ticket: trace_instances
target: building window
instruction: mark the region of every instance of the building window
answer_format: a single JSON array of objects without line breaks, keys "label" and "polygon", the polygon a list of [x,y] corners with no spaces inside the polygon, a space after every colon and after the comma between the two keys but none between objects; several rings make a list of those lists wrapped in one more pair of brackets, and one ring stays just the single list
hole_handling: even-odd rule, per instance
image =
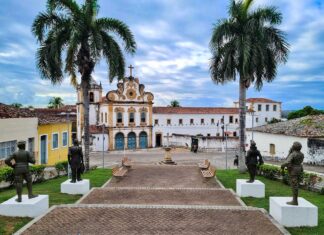
[{"label": "building window", "polygon": [[90,102],[94,102],[94,93],[92,92],[90,92],[89,96],[89,100]]},{"label": "building window", "polygon": [[237,136],[237,132],[234,131],[233,134],[234,138],[235,137]]},{"label": "building window", "polygon": [[269,105],[266,105],[266,111],[269,111]]},{"label": "building window", "polygon": [[167,119],[167,125],[171,125],[171,119]]},{"label": "building window", "polygon": [[207,132],[207,137],[210,137],[212,135],[208,133]]},{"label": "building window", "polygon": [[34,138],[28,138],[28,151],[32,153],[34,152]]},{"label": "building window", "polygon": [[190,119],[190,125],[193,125],[194,123],[194,119]]},{"label": "building window", "polygon": [[129,123],[134,123],[135,122],[135,118],[133,117],[135,117],[133,112],[132,112],[130,113],[129,114]]},{"label": "building window", "polygon": [[11,154],[15,152],[17,144],[17,141],[6,141],[8,142],[4,142],[0,143],[0,159],[4,159],[11,155]]},{"label": "building window", "polygon": [[277,105],[273,105],[273,111],[277,111]]},{"label": "building window", "polygon": [[256,118],[255,121],[257,124],[259,120],[259,118]]},{"label": "building window", "polygon": [[273,155],[275,154],[275,145],[274,144],[270,144],[270,154]]},{"label": "building window", "polygon": [[268,122],[268,118],[266,116],[265,121],[266,122]]},{"label": "building window", "polygon": [[107,113],[105,113],[105,123],[107,123]]},{"label": "building window", "polygon": [[204,125],[204,119],[201,119],[201,125]]},{"label": "building window", "polygon": [[215,124],[215,123],[214,119],[211,119],[211,124]]},{"label": "building window", "polygon": [[179,125],[183,125],[183,119],[179,119]]},{"label": "building window", "polygon": [[258,106],[258,111],[262,111],[262,105],[260,103]]},{"label": "building window", "polygon": [[233,123],[233,116],[229,116],[229,123]]},{"label": "building window", "polygon": [[159,125],[159,120],[157,119],[155,119],[154,123],[156,124],[154,125]]},{"label": "building window", "polygon": [[101,121],[103,124],[103,113],[101,113]]},{"label": "building window", "polygon": [[52,149],[57,149],[58,148],[58,144],[59,142],[58,141],[59,137],[58,133],[54,133],[53,135],[52,133]]},{"label": "building window", "polygon": [[141,112],[141,122],[144,123],[146,122],[146,112]]},{"label": "building window", "polygon": [[239,123],[238,122],[238,118],[235,118],[235,124]]},{"label": "building window", "polygon": [[67,132],[63,132],[62,135],[62,146],[65,147],[68,145],[68,133]]},{"label": "building window", "polygon": [[122,114],[123,113],[119,112],[117,114],[117,123],[122,123],[123,121]]}]

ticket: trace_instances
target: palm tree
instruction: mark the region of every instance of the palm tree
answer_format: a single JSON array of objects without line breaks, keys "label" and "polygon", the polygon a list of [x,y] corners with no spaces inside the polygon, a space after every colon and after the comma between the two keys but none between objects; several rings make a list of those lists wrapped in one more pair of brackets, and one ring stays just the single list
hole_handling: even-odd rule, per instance
[{"label": "palm tree", "polygon": [[276,78],[278,64],[286,62],[288,57],[288,45],[283,32],[275,27],[282,22],[282,14],[274,7],[265,7],[252,10],[253,0],[243,0],[239,1],[231,0],[229,8],[229,18],[218,21],[213,30],[210,42],[210,48],[213,56],[210,67],[211,76],[213,81],[217,84],[223,84],[230,81],[235,81],[238,74],[239,76],[239,87],[240,145],[240,149],[239,168],[241,172],[245,171],[244,161],[245,155],[245,132],[246,110],[246,91],[253,82],[256,89],[260,91],[264,82],[271,82]]},{"label": "palm tree", "polygon": [[170,107],[180,107],[180,102],[177,100],[172,100],[170,103]]},{"label": "palm tree", "polygon": [[52,109],[56,109],[60,108],[64,106],[63,101],[64,100],[60,97],[52,97],[49,102],[48,104],[48,108]]},{"label": "palm tree", "polygon": [[[43,79],[48,79],[54,84],[60,84],[64,78],[64,71],[70,76],[71,82],[75,87],[77,83],[76,73],[79,72],[81,76],[81,88],[83,96],[84,117],[83,115],[84,131],[85,161],[85,169],[89,170],[89,88],[91,79],[95,66],[102,58],[106,59],[109,69],[109,78],[110,82],[115,78],[119,79],[124,79],[125,69],[125,61],[123,51],[118,43],[120,38],[124,45],[125,52],[132,54],[136,51],[136,43],[133,35],[127,25],[118,20],[110,18],[97,18],[99,7],[96,0],[85,0],[83,4],[79,5],[75,0],[47,0],[47,9],[39,14],[34,21],[32,31],[39,42],[40,46],[37,52],[37,66]],[[66,55],[64,63],[65,65],[63,70],[62,55]]]}]

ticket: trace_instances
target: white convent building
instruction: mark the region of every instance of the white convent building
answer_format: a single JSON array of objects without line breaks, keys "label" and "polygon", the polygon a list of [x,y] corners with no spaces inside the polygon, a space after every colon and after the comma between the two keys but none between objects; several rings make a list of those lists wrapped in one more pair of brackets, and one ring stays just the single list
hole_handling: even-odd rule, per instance
[{"label": "white convent building", "polygon": [[[92,137],[91,151],[134,149],[140,149],[165,146],[169,144],[181,146],[190,146],[192,137],[198,137],[200,146],[213,149],[222,147],[225,137],[231,147],[235,148],[238,142],[239,114],[238,104],[235,102],[233,107],[153,107],[154,95],[150,92],[145,91],[145,86],[141,84],[138,78],[130,76],[117,84],[117,89],[109,91],[105,96],[102,96],[103,90],[101,85],[92,80],[89,91],[90,107],[90,133]],[[268,99],[260,98],[251,98],[247,100],[247,107],[250,111],[252,107],[254,112],[247,115],[246,124],[247,128],[252,127],[252,115],[254,122],[254,126],[262,125],[274,118],[281,119],[281,102],[276,102]],[[78,139],[82,140],[83,127],[82,118],[83,113],[82,100],[82,93],[80,87],[77,90],[78,95],[77,114]]]}]

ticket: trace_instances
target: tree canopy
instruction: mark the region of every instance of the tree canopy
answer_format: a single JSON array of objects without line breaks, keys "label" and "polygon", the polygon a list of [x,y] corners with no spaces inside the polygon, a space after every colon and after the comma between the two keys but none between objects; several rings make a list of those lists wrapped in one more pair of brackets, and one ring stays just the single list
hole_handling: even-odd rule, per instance
[{"label": "tree canopy", "polygon": [[299,118],[310,115],[317,115],[324,114],[324,110],[322,110],[314,109],[313,107],[309,106],[305,106],[303,109],[297,110],[289,113],[288,116],[288,120]]}]

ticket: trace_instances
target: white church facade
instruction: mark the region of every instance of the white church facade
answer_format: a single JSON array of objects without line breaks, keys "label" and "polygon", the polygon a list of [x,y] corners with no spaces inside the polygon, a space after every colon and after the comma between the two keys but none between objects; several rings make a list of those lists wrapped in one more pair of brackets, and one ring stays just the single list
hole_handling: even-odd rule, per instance
[{"label": "white church facade", "polygon": [[[139,79],[131,75],[117,84],[117,89],[109,91],[103,97],[103,90],[101,84],[98,85],[93,79],[91,82],[89,91],[90,107],[89,114],[91,141],[91,151],[99,151],[133,149],[141,149],[165,146],[169,144],[180,146],[190,146],[192,137],[200,136],[200,146],[204,146],[207,148],[220,148],[226,138],[233,148],[234,148],[238,141],[239,125],[239,110],[235,103],[233,107],[154,107],[154,96],[151,92],[147,92],[144,85],[140,83]],[[253,116],[254,126],[263,125],[265,120],[281,119],[281,103],[267,99],[257,98],[247,99],[247,104],[254,109]],[[78,138],[82,142],[83,125],[82,120],[83,111],[82,96],[81,89],[78,88],[77,116]],[[252,119],[252,115],[247,114],[247,127],[251,127]]]}]

